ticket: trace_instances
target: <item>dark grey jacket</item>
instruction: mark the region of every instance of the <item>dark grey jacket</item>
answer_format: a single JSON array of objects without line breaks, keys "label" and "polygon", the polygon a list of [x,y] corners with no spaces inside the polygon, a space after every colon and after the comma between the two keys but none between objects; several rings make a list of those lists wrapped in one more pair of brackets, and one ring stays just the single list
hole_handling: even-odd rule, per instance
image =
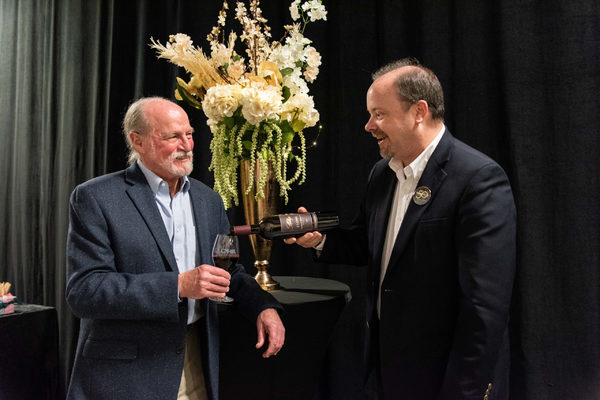
[{"label": "dark grey jacket", "polygon": [[[187,309],[187,301],[178,302],[178,270],[172,247],[149,185],[136,164],[125,170],[95,178],[78,186],[72,193],[70,201],[70,222],[67,243],[68,258],[66,299],[74,314],[81,319],[81,327],[67,399],[176,399],[183,367]],[[199,181],[190,178],[190,192],[201,264],[212,264],[211,248],[216,234],[228,232],[229,225],[220,196]],[[230,292],[243,314],[254,321],[265,308],[281,308],[272,296],[262,290],[239,264],[232,273]],[[218,399],[218,322],[216,305],[205,299],[199,302],[206,316],[202,332],[202,357],[209,398]]]}]

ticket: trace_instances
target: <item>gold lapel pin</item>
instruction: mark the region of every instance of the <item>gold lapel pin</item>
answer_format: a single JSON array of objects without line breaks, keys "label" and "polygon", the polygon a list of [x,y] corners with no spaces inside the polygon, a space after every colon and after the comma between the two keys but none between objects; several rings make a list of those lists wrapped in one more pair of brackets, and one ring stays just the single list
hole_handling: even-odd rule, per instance
[{"label": "gold lapel pin", "polygon": [[420,205],[418,206],[425,205],[431,198],[431,190],[426,186],[421,186],[416,189],[416,190],[413,196],[413,200],[415,204]]}]

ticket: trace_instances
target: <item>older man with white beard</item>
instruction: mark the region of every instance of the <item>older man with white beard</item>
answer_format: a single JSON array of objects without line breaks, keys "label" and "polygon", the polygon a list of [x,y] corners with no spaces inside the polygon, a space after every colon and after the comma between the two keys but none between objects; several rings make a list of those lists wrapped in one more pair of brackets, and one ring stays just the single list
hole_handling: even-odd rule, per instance
[{"label": "older man with white beard", "polygon": [[241,312],[257,324],[257,348],[265,346],[263,357],[275,355],[283,346],[285,330],[276,310],[282,307],[271,295],[263,291],[239,264],[228,272],[212,265],[211,247],[217,234],[229,232],[229,225],[221,198],[204,184],[188,176],[192,170],[193,130],[184,109],[162,97],[139,99],[129,107],[122,124],[130,153],[130,166],[125,170],[95,178],[76,187],[70,199],[70,223],[67,241],[68,262],[66,298],[74,314],[81,319],[81,328],[67,399],[218,399],[218,333],[216,304],[207,299],[230,293]]}]

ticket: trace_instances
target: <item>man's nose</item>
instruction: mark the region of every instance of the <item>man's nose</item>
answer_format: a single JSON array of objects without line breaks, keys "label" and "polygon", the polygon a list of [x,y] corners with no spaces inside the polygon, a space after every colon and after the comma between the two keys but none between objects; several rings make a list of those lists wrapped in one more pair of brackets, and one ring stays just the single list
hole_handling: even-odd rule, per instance
[{"label": "man's nose", "polygon": [[189,137],[186,135],[185,137],[184,135],[180,141],[181,148],[185,151],[191,151],[193,148],[193,138]]},{"label": "man's nose", "polygon": [[364,129],[368,132],[372,132],[375,128],[372,117],[371,116],[365,125]]}]

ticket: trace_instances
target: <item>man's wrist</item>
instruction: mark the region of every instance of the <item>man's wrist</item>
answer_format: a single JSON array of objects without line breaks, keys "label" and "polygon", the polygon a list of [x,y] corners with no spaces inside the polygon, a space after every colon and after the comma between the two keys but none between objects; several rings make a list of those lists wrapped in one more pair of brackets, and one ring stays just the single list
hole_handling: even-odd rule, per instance
[{"label": "man's wrist", "polygon": [[314,249],[319,252],[323,250],[326,238],[326,235],[324,235],[323,234],[322,239],[317,245],[313,246],[313,250]]}]

